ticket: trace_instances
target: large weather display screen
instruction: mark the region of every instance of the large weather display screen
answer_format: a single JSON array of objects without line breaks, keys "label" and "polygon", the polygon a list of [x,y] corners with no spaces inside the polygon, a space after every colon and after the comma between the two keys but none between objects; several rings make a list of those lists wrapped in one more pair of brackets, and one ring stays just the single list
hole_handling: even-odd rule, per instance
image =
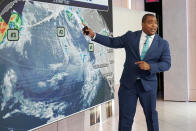
[{"label": "large weather display screen", "polygon": [[86,109],[114,98],[113,71],[113,50],[93,42],[87,37],[82,34],[83,23],[88,25],[97,32],[104,35],[110,35],[111,32],[101,14],[95,9],[84,8],[73,6],[50,3],[28,0],[24,1],[18,0],[1,1],[0,20],[0,131],[26,131],[64,118],[72,114]]}]

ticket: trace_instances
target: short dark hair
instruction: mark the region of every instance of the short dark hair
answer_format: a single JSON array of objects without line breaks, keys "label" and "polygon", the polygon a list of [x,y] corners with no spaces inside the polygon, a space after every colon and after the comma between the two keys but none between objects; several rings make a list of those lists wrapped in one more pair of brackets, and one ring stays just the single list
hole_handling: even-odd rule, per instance
[{"label": "short dark hair", "polygon": [[145,14],[142,19],[142,23],[144,23],[146,20],[148,16],[150,16],[157,17],[153,14],[147,13],[149,14]]}]

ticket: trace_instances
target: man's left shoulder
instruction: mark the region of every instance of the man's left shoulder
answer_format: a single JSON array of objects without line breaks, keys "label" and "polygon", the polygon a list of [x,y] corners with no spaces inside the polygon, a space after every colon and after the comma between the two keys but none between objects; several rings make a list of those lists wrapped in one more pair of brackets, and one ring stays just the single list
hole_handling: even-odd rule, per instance
[{"label": "man's left shoulder", "polygon": [[157,39],[160,44],[169,44],[167,40],[163,39],[163,38],[156,34]]}]

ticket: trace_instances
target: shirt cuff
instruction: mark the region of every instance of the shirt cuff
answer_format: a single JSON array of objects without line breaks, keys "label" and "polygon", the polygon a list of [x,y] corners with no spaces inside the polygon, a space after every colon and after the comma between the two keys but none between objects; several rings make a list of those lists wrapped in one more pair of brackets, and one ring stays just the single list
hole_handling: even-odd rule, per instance
[{"label": "shirt cuff", "polygon": [[94,36],[92,39],[93,41],[96,37],[96,32]]}]

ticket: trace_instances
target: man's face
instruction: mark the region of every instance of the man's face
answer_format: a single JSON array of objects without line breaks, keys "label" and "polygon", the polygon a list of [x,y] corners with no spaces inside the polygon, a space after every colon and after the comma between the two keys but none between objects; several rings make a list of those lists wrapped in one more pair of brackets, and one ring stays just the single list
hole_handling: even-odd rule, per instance
[{"label": "man's face", "polygon": [[142,29],[144,32],[145,33],[148,35],[154,35],[156,32],[158,27],[157,22],[157,21],[156,17],[152,16],[147,16],[146,20],[142,23]]}]

